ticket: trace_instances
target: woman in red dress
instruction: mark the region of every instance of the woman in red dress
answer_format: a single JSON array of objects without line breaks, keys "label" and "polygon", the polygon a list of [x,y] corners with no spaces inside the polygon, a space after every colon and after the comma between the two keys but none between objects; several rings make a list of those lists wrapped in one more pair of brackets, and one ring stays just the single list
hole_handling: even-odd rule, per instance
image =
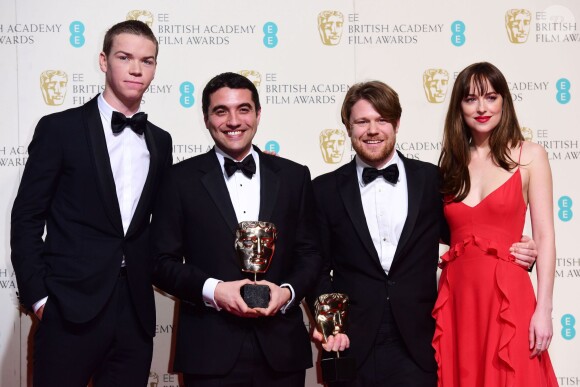
[{"label": "woman in red dress", "polygon": [[[490,63],[476,63],[463,70],[455,81],[444,129],[443,147],[439,162],[443,179],[443,190],[446,200],[444,209],[451,233],[450,249],[441,259],[442,272],[439,285],[439,294],[433,313],[436,320],[436,332],[433,340],[438,366],[439,386],[448,387],[558,387],[547,350],[553,334],[551,314],[555,264],[555,246],[551,171],[546,152],[540,145],[523,140],[507,83],[501,72]],[[521,238],[528,204],[530,209],[533,236],[537,246],[537,303],[528,271],[515,264],[509,249],[511,244]]]}]

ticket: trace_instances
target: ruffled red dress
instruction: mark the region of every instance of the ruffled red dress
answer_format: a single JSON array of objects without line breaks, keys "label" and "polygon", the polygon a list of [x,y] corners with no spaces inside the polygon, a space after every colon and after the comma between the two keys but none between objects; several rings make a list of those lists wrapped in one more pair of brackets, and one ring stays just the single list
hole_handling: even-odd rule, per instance
[{"label": "ruffled red dress", "polygon": [[439,285],[439,294],[432,314],[436,321],[436,330],[433,341],[438,365],[438,387],[554,387],[558,386],[548,353],[544,352],[538,357],[530,359],[528,329],[536,303],[535,296],[529,273],[514,262],[514,258],[509,251],[511,244],[520,240],[524,225],[527,206],[523,199],[521,174],[519,168],[506,182],[473,207],[460,202],[450,202],[445,205],[444,212],[451,231],[450,250],[440,258],[442,270]]}]

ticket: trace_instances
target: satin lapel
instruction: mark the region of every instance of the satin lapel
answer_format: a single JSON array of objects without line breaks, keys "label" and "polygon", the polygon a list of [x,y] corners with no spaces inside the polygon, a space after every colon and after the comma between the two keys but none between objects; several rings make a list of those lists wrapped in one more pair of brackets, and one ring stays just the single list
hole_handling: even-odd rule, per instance
[{"label": "satin lapel", "polygon": [[259,221],[270,221],[275,207],[276,199],[278,198],[279,188],[279,177],[277,173],[278,170],[274,164],[268,157],[259,151],[260,165],[260,202]]},{"label": "satin lapel", "polygon": [[410,239],[413,233],[417,219],[420,205],[425,187],[425,182],[420,169],[416,169],[410,164],[406,158],[399,153],[399,155],[404,163],[407,182],[408,200],[408,211],[407,216],[392,263],[391,270],[396,266],[398,258],[400,260],[401,253]]},{"label": "satin lapel", "polygon": [[90,151],[92,154],[97,180],[99,193],[103,200],[105,211],[115,229],[118,233],[123,234],[123,228],[119,205],[107,147],[100,115],[97,103],[97,97],[95,97],[83,107],[83,118]]},{"label": "satin lapel", "polygon": [[226,184],[225,184],[223,172],[214,150],[213,149],[205,154],[204,161],[201,167],[205,173],[201,180],[202,183],[208,192],[211,198],[220,212],[229,229],[234,234],[238,224],[235,212]]},{"label": "satin lapel", "polygon": [[128,237],[137,230],[139,226],[149,214],[150,203],[152,199],[154,182],[156,182],[159,168],[159,153],[150,128],[148,124],[144,132],[146,144],[150,155],[149,170],[138,204],[126,234],[127,238]]},{"label": "satin lapel", "polygon": [[339,191],[345,207],[355,229],[368,252],[379,267],[382,270],[377,252],[374,246],[368,227],[363,209],[360,190],[356,170],[356,163],[354,159],[341,172],[338,176],[338,181]]}]

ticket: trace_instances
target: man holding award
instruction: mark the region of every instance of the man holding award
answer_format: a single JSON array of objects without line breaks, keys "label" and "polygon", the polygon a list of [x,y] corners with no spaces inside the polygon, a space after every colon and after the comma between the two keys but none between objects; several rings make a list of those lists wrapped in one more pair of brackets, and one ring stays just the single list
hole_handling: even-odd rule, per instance
[{"label": "man holding award", "polygon": [[[313,338],[322,342],[326,351],[345,351],[341,357],[353,357],[357,364],[356,380],[336,385],[359,386],[411,387],[433,387],[437,385],[436,364],[431,343],[435,329],[435,322],[431,315],[437,294],[436,277],[440,238],[446,241],[447,227],[443,215],[443,200],[439,190],[439,174],[436,166],[418,160],[408,159],[394,149],[402,111],[397,93],[387,85],[377,80],[353,85],[346,94],[341,113],[356,156],[351,162],[332,172],[316,178],[313,183],[317,206],[317,219],[321,235],[322,275],[315,291],[309,299],[311,307],[320,295],[337,292],[347,294],[350,300],[348,321],[344,330],[330,335],[314,331]],[[535,253],[533,241],[517,247],[532,247],[522,251],[533,257],[527,258],[516,251],[512,254],[519,260],[533,261]]]},{"label": "man holding award", "polygon": [[[154,282],[159,288],[181,299],[175,350],[174,371],[183,372],[185,385],[208,386],[223,383],[250,386],[304,386],[305,369],[312,366],[310,343],[299,304],[304,295],[311,290],[318,277],[321,261],[319,253],[313,194],[308,169],[288,160],[263,153],[251,144],[259,123],[261,111],[257,90],[252,82],[239,74],[225,73],[212,78],[203,91],[202,106],[206,126],[216,145],[207,153],[179,163],[170,170],[159,195],[152,219],[152,246],[155,259]],[[265,302],[264,306],[249,307],[254,301]]]}]

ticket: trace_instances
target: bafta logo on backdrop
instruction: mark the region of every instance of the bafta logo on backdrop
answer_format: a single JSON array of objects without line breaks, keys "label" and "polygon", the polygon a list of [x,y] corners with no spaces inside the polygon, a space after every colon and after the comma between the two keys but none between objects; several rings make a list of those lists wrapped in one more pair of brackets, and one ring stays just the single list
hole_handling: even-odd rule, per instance
[{"label": "bafta logo on backdrop", "polygon": [[523,136],[526,141],[533,141],[533,130],[527,127],[521,127],[521,132]]},{"label": "bafta logo on backdrop", "polygon": [[342,13],[338,11],[327,10],[319,13],[318,18],[318,28],[321,40],[324,45],[333,46],[339,44],[342,35],[343,29],[344,18]]},{"label": "bafta logo on backdrop", "polygon": [[151,28],[152,28],[153,22],[153,17],[152,13],[146,10],[132,10],[128,12],[126,16],[126,20],[138,20],[146,24]]},{"label": "bafta logo on backdrop", "polygon": [[159,382],[159,378],[158,374],[154,372],[150,372],[149,375],[149,377],[147,387],[158,387]]},{"label": "bafta logo on backdrop", "polygon": [[345,145],[346,138],[346,134],[342,130],[338,129],[325,129],[320,132],[320,147],[323,159],[327,164],[336,164],[341,162],[343,157]]},{"label": "bafta logo on backdrop", "polygon": [[532,16],[530,11],[525,9],[511,9],[506,11],[505,18],[505,24],[508,36],[511,43],[518,44],[525,43],[527,40],[529,35]]},{"label": "bafta logo on backdrop", "polygon": [[262,79],[261,75],[258,71],[252,70],[241,70],[237,73],[247,78],[254,84],[257,89],[259,89]]},{"label": "bafta logo on backdrop", "polygon": [[443,69],[436,69],[432,68],[424,71],[423,76],[423,85],[426,97],[429,103],[441,103],[445,101],[446,96],[448,87],[449,79],[449,75],[447,71]]},{"label": "bafta logo on backdrop", "polygon": [[60,70],[46,70],[40,74],[40,86],[45,103],[51,106],[58,106],[63,104],[66,95],[67,89],[68,77],[66,73]]}]

